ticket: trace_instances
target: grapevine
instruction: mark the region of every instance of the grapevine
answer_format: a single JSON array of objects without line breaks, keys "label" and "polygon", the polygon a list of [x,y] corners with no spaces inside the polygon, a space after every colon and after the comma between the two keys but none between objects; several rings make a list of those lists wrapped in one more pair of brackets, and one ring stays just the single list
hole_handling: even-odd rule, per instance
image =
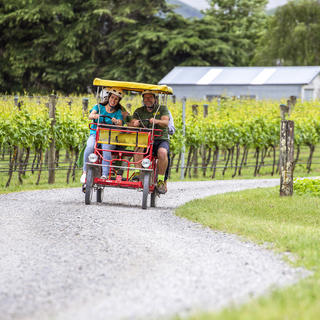
[{"label": "grapevine", "polygon": [[[186,166],[185,175],[192,176],[192,167],[194,176],[198,175],[198,167],[202,168],[202,175],[214,178],[219,163],[223,163],[222,174],[231,168],[233,177],[241,174],[243,167],[247,166],[249,149],[254,152],[254,175],[258,175],[267,156],[271,156],[273,160],[271,175],[275,175],[278,169],[277,151],[279,142],[280,117],[279,104],[285,101],[230,100],[196,101],[188,100],[186,106],[186,125],[185,136],[183,136],[182,111],[182,102],[173,103],[169,98],[168,106],[175,121],[176,133],[170,138],[171,159],[176,161],[176,170],[178,172],[183,144],[186,148]],[[43,165],[51,165],[60,166],[59,158],[60,152],[65,151],[69,154],[66,182],[69,182],[71,171],[73,179],[75,178],[76,163],[80,150],[84,146],[89,133],[87,115],[82,109],[82,97],[58,97],[56,108],[56,121],[52,131],[48,114],[48,97],[31,97],[23,96],[19,97],[19,104],[15,105],[13,96],[3,96],[0,100],[0,145],[3,160],[5,152],[9,155],[7,160],[8,186],[14,172],[17,171],[21,183],[28,167],[33,172],[38,171],[37,182],[39,182]],[[319,101],[313,102],[298,102],[289,118],[295,122],[295,165],[299,159],[301,147],[305,146],[309,148],[309,154],[306,168],[307,172],[311,171],[312,161],[316,146],[320,139],[320,114]],[[56,140],[56,164],[47,164],[46,151],[52,139]],[[141,106],[141,98],[128,96],[121,102],[125,106],[133,106],[130,110],[132,114],[135,108]],[[205,118],[201,112],[202,104],[208,104],[209,115]],[[89,97],[89,106],[96,104],[96,99],[93,95]],[[198,104],[198,109],[191,107]],[[191,111],[197,109],[197,114]],[[198,164],[199,158],[203,162]]]}]

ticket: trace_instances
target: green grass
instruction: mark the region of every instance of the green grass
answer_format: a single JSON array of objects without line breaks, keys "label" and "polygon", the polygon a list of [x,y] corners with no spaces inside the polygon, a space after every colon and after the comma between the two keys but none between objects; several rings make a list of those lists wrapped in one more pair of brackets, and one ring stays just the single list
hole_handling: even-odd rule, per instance
[{"label": "green grass", "polygon": [[57,188],[76,187],[80,187],[81,185],[79,181],[83,170],[76,170],[76,175],[75,182],[72,182],[72,178],[70,174],[69,184],[66,183],[67,174],[67,170],[56,170],[55,184],[48,184],[48,172],[44,170],[41,174],[41,178],[39,184],[40,185],[36,185],[37,177],[38,173],[36,171],[33,175],[31,172],[27,172],[25,177],[23,179],[23,184],[20,184],[18,180],[18,173],[16,172],[13,173],[13,176],[9,187],[7,189],[5,186],[8,179],[8,173],[0,173],[0,194],[12,192],[17,192],[31,190],[50,189]]},{"label": "green grass", "polygon": [[297,266],[301,266],[313,271],[314,275],[301,281],[297,284],[288,288],[275,291],[262,298],[254,300],[240,307],[233,307],[226,309],[219,313],[199,315],[189,318],[202,320],[211,319],[318,319],[320,314],[320,198],[305,196],[279,197],[279,187],[275,188],[250,190],[240,192],[214,196],[201,200],[192,201],[176,210],[177,215],[200,223],[213,229],[235,234],[260,244],[267,243],[275,250],[281,252],[288,252],[294,258],[294,262],[287,261]]}]

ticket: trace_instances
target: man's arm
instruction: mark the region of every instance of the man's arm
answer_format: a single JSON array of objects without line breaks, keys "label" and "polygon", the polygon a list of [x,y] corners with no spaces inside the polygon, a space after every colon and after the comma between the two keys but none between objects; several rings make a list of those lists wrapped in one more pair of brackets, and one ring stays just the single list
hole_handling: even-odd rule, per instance
[{"label": "man's arm", "polygon": [[133,118],[128,124],[128,126],[137,127],[141,126],[140,125],[140,121],[137,119]]},{"label": "man's arm", "polygon": [[156,124],[162,127],[168,127],[169,121],[169,116],[165,115],[164,115],[160,117],[162,118],[160,119],[156,119],[152,118],[149,120],[152,125],[153,121],[155,125]]},{"label": "man's arm", "polygon": [[164,128],[168,127],[169,123],[169,111],[167,107],[162,105],[161,107],[160,105],[160,119],[159,119],[152,118],[149,120],[151,124],[154,122],[154,124],[159,125],[159,126]]}]

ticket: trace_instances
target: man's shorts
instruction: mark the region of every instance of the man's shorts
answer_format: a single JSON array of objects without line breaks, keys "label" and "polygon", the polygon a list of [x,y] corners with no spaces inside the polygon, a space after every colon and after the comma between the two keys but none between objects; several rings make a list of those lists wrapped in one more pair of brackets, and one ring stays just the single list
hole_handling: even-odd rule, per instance
[{"label": "man's shorts", "polygon": [[153,146],[153,156],[157,157],[157,153],[159,148],[163,148],[166,149],[168,154],[169,154],[169,142],[165,140],[155,140]]}]

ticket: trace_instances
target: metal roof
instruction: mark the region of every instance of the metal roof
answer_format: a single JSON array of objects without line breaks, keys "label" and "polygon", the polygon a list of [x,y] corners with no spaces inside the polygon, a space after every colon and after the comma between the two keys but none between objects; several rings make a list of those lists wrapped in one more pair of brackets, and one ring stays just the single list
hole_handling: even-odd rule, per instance
[{"label": "metal roof", "polygon": [[163,79],[159,81],[159,84],[176,85],[260,85],[276,85],[309,84],[320,72],[320,66],[304,66],[286,67],[283,66],[279,67],[176,67],[169,72]]}]

